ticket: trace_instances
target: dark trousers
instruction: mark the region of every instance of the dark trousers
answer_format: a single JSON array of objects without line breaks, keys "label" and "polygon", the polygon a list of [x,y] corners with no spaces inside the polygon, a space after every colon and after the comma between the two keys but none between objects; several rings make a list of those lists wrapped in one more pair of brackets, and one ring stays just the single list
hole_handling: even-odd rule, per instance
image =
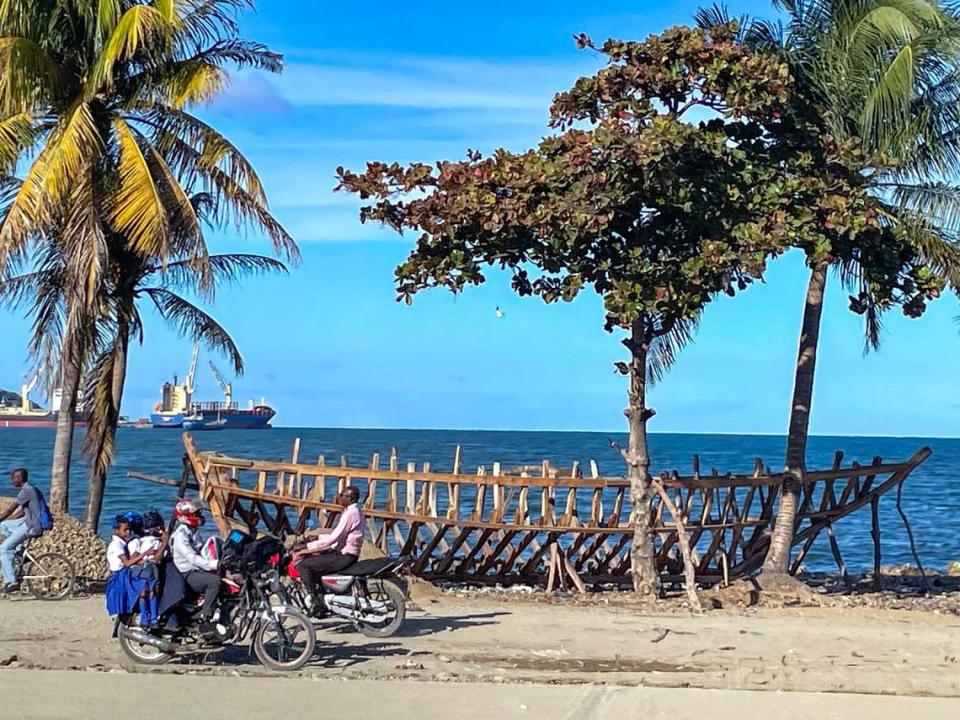
[{"label": "dark trousers", "polygon": [[195,592],[204,596],[204,600],[201,613],[204,620],[209,620],[212,616],[215,608],[219,590],[220,583],[220,579],[218,575],[204,571],[197,570],[193,570],[185,574],[184,578],[189,588]]},{"label": "dark trousers", "polygon": [[324,575],[334,574],[346,569],[355,563],[359,559],[357,555],[342,554],[338,552],[325,552],[304,557],[298,562],[297,567],[301,574],[302,582],[311,595],[316,595],[317,586]]}]

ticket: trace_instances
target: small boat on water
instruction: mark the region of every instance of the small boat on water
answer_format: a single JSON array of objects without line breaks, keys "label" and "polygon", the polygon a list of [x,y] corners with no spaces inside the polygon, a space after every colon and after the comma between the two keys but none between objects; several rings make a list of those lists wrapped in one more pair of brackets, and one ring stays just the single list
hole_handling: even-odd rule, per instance
[{"label": "small boat on water", "polygon": [[222,418],[213,419],[198,413],[183,417],[183,429],[190,431],[211,431],[222,430],[228,426],[228,421]]}]

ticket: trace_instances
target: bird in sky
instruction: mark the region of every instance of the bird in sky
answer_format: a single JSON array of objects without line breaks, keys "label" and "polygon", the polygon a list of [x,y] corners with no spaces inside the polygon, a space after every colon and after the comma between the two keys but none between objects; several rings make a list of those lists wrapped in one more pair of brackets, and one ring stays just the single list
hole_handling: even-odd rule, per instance
[{"label": "bird in sky", "polygon": [[504,316],[504,314],[499,307],[500,306],[497,306],[495,312],[496,318],[501,320]]}]

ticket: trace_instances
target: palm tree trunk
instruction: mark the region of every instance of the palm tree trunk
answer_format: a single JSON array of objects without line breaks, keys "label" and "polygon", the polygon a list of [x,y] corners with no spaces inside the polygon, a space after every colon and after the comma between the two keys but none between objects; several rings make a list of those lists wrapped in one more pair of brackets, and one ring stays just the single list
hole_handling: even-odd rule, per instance
[{"label": "palm tree trunk", "polygon": [[805,459],[814,386],[815,368],[828,266],[827,261],[821,261],[812,270],[808,287],[802,325],[789,426],[784,477],[778,512],[769,550],[763,566],[764,574],[783,576],[788,573],[791,547],[795,530],[799,493],[805,474]]},{"label": "palm tree trunk", "polygon": [[68,327],[61,358],[61,397],[58,414],[52,466],[49,504],[53,512],[67,513],[69,509],[69,493],[70,471],[74,436],[77,396],[82,378],[82,348],[80,339],[71,336],[73,331]]},{"label": "palm tree trunk", "polygon": [[114,443],[119,420],[125,381],[129,337],[122,329],[114,353],[111,383],[111,398],[107,416],[100,425],[100,437],[95,439],[95,443],[91,457],[91,464],[84,522],[94,533],[98,532],[108,469],[109,465],[102,460],[103,448]]},{"label": "palm tree trunk", "polygon": [[646,318],[633,322],[630,338],[624,341],[624,345],[631,350],[629,398],[629,405],[625,412],[629,425],[629,441],[627,451],[623,454],[627,464],[632,508],[633,540],[631,551],[631,562],[634,590],[638,595],[657,597],[660,592],[660,578],[656,569],[651,528],[652,514],[652,480],[649,470],[650,465],[646,424],[653,413],[646,405],[647,356],[650,341]]}]

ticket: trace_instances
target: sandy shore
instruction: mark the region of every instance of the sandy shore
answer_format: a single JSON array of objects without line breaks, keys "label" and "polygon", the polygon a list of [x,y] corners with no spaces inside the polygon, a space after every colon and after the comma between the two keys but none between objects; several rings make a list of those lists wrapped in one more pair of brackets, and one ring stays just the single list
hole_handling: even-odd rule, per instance
[{"label": "sandy shore", "polygon": [[[847,608],[799,608],[707,613],[703,616],[646,614],[631,608],[520,603],[490,598],[463,599],[441,596],[433,602],[422,602],[423,610],[411,612],[403,637],[371,640],[336,622],[320,628],[316,659],[300,673],[300,677],[495,683],[598,683],[621,686],[842,693],[960,698],[960,617],[954,614]],[[110,634],[112,625],[104,613],[101,596],[53,604],[20,599],[0,603],[0,664],[19,669],[125,671],[128,667]],[[242,649],[236,648],[194,664],[172,663],[158,670],[160,674],[267,675]]]}]

